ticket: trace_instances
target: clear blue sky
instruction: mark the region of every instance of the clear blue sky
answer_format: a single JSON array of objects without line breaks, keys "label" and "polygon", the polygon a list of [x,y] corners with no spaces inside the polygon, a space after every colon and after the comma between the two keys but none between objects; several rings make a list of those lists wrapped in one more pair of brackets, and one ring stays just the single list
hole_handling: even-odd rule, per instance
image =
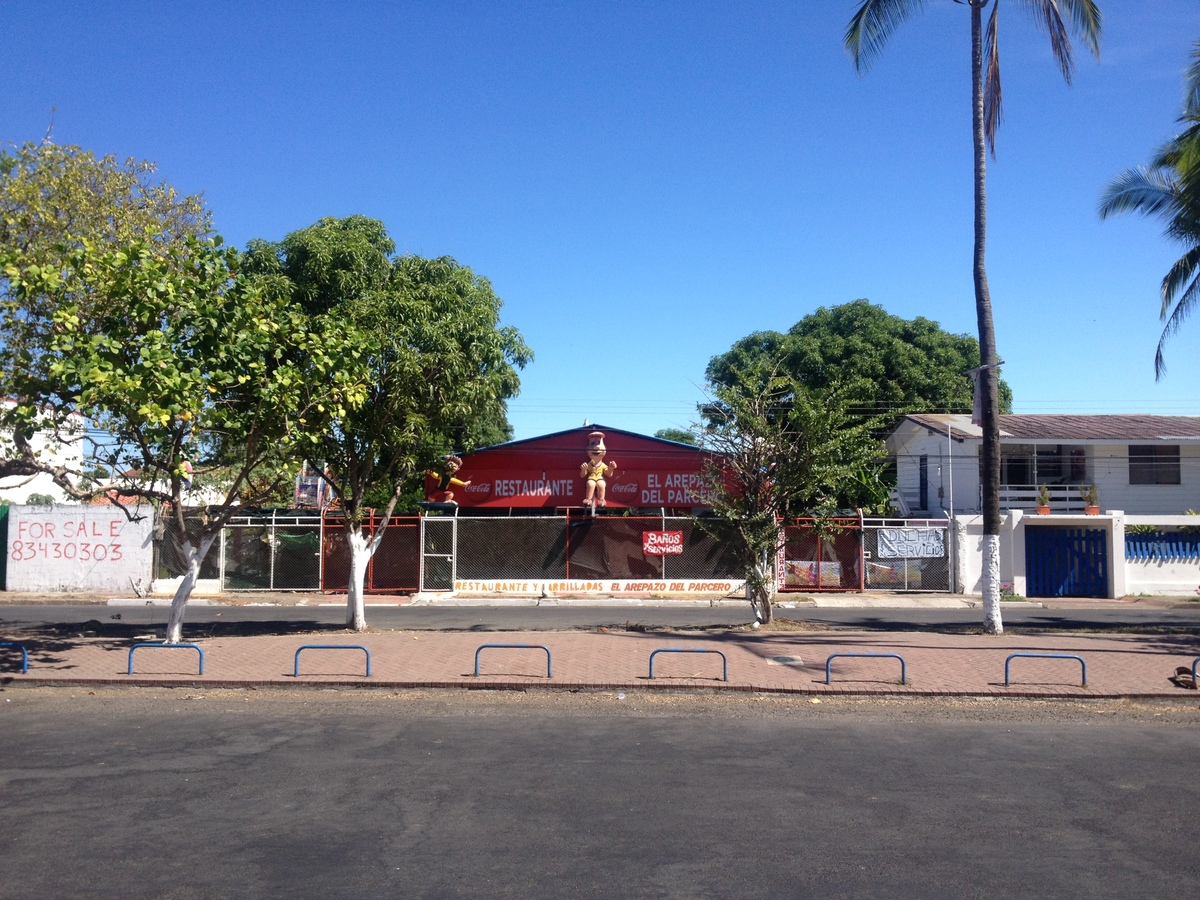
[{"label": "clear blue sky", "polygon": [[[901,28],[874,68],[860,79],[841,45],[854,0],[618,2],[170,3],[0,0],[0,44],[4,49],[0,141],[39,140],[55,107],[55,141],[157,162],[163,177],[186,192],[203,192],[227,241],[277,239],[326,215],[364,214],[383,220],[403,252],[453,256],[490,279],[505,302],[504,323],[519,327],[537,355],[509,412],[519,439],[593,421],[642,432],[691,423],[708,359],[753,330],[785,330],[812,310],[864,297],[905,318],[922,315],[955,332],[976,332],[970,268],[969,14],[963,6],[940,0]],[[1075,85],[1068,89],[1049,56],[1048,41],[1014,0],[1003,0],[1002,64],[1005,104],[996,162],[989,159],[989,269],[999,348],[1018,412],[1132,412],[1200,415],[1200,318],[1169,344],[1167,378],[1156,384],[1151,363],[1159,333],[1157,284],[1179,252],[1153,221],[1131,216],[1102,223],[1095,214],[1100,191],[1122,168],[1143,163],[1174,130],[1191,42],[1200,36],[1200,4],[1192,0],[1101,0],[1106,26],[1099,63],[1079,47]]]}]

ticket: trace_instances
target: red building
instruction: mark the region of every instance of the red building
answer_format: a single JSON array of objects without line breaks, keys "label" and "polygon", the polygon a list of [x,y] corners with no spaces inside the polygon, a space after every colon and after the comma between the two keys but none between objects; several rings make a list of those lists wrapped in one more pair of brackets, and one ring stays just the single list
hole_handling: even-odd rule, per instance
[{"label": "red building", "polygon": [[[606,478],[606,508],[693,510],[707,505],[704,498],[705,466],[709,455],[698,447],[603,426],[583,426],[570,430],[489,447],[461,456],[462,465],[454,477],[470,484],[452,487],[455,502],[463,509],[542,509],[551,511],[583,506],[586,482],[579,469],[588,459],[589,435],[603,431],[605,447],[604,461],[617,466]],[[430,474],[426,480],[426,499],[436,499],[439,478]]]}]

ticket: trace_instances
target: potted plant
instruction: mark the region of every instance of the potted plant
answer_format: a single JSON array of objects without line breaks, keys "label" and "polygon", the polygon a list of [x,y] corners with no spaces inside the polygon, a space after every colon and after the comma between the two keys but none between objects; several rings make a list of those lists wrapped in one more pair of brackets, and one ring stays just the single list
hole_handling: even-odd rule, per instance
[{"label": "potted plant", "polygon": [[1100,511],[1098,503],[1098,490],[1094,481],[1091,485],[1079,488],[1080,495],[1085,505],[1085,514],[1090,515],[1099,515]]},{"label": "potted plant", "polygon": [[1040,515],[1048,515],[1051,511],[1051,495],[1047,486],[1044,484],[1039,487],[1036,511]]}]

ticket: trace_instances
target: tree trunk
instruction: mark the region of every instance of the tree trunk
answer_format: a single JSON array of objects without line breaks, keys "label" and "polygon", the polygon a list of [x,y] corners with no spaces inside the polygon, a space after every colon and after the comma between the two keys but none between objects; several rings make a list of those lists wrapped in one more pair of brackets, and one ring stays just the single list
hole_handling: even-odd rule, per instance
[{"label": "tree trunk", "polygon": [[377,543],[367,538],[363,533],[361,523],[355,524],[347,523],[347,539],[350,550],[350,573],[347,602],[347,627],[359,632],[366,630],[364,598],[366,572],[372,555]]},{"label": "tree trunk", "polygon": [[982,10],[987,0],[971,0],[974,181],[974,230],[973,275],[981,360],[980,387],[982,394],[982,446],[981,469],[983,520],[983,571],[982,576],[984,628],[987,633],[999,634],[1003,632],[1000,609],[999,552],[1000,515],[999,508],[1000,456],[997,354],[990,296],[985,267],[986,229],[986,145],[984,129],[982,30]]},{"label": "tree trunk", "polygon": [[752,577],[747,584],[747,591],[756,622],[760,624],[769,624],[773,618],[773,587],[772,568],[762,560],[755,565]]},{"label": "tree trunk", "polygon": [[182,626],[186,604],[197,583],[202,563],[216,538],[221,533],[219,529],[210,535],[202,537],[198,545],[193,545],[191,539],[185,537],[181,545],[187,564],[186,572],[173,598],[165,638],[165,643],[178,643],[182,641]]}]

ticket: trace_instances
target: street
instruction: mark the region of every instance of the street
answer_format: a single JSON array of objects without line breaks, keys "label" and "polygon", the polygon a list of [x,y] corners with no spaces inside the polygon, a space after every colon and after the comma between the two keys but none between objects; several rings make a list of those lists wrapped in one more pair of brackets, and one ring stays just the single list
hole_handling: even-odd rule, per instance
[{"label": "street", "polygon": [[589,693],[337,692],[116,690],[96,687],[0,690],[0,854],[0,896],[256,897],[273,896],[771,897],[790,896],[1193,896],[1200,887],[1200,850],[1192,825],[1200,796],[1193,765],[1200,748],[1200,710],[1195,702],[1166,704],[865,700]]}]

